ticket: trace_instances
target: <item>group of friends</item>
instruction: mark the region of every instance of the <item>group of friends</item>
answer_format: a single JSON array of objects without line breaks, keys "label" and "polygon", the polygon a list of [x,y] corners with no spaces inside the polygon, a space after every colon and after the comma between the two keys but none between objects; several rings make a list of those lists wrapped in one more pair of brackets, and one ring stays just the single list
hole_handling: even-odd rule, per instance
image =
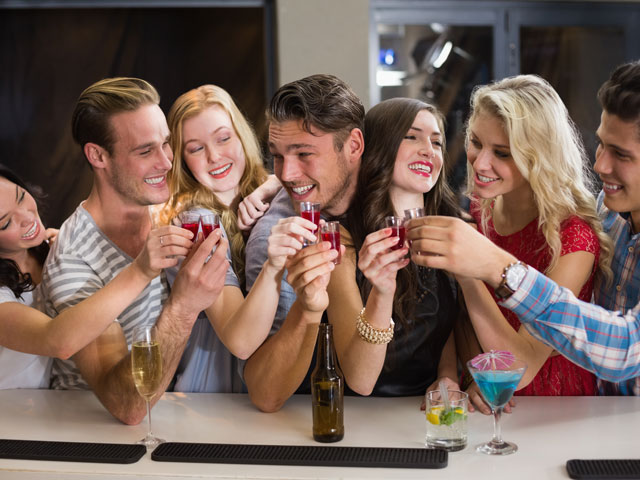
[{"label": "group of friends", "polygon": [[[516,395],[640,394],[640,270],[637,266],[640,231],[640,61],[619,66],[597,92],[602,111],[594,169],[603,184],[599,194],[582,141],[560,97],[546,80],[534,75],[519,75],[474,88],[466,133],[468,212],[448,185],[444,117],[436,107],[416,99],[398,98],[382,101],[367,112],[349,85],[332,75],[313,75],[279,87],[267,108],[268,144],[275,174],[266,172],[258,139],[227,91],[205,84],[178,97],[165,118],[154,86],[137,78],[108,78],[91,85],[79,97],[72,118],[72,132],[94,174],[91,192],[59,230],[46,229],[37,213],[40,192],[0,165],[0,388],[90,388],[110,413],[124,423],[138,424],[146,414],[145,400],[135,391],[129,349],[135,327],[155,324],[163,362],[161,391],[206,392],[247,392],[260,411],[275,412],[295,393],[308,393],[319,322],[332,323],[337,356],[350,394],[416,397],[441,384],[469,392],[472,408],[489,413],[471,376],[463,368],[467,360],[486,350],[509,350],[529,365]],[[340,221],[342,251],[321,240],[315,223],[300,217],[300,202],[320,203],[323,221]],[[206,237],[180,227],[179,216],[188,211],[219,214],[221,226]],[[384,222],[387,216],[405,217],[405,211],[420,207],[425,215],[406,220],[407,238],[403,245]]]}]

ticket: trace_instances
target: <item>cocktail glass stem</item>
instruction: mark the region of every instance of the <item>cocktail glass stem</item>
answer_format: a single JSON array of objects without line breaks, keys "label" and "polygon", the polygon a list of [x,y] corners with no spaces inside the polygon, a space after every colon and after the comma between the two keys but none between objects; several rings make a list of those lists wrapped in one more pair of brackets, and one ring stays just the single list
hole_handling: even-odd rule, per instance
[{"label": "cocktail glass stem", "polygon": [[496,408],[492,408],[493,417],[494,423],[494,430],[492,442],[495,444],[502,444],[503,442],[501,435],[500,420],[503,408],[501,406]]}]

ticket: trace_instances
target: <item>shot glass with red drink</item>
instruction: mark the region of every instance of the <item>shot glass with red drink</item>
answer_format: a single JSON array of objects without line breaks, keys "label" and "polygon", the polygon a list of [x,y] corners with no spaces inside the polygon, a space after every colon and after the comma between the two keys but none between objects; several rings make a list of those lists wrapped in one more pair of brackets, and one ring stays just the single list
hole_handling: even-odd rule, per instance
[{"label": "shot glass with red drink", "polygon": [[206,239],[210,233],[211,233],[216,229],[220,227],[220,221],[218,213],[212,213],[210,214],[205,214],[200,216],[200,221],[204,238]]},{"label": "shot glass with red drink", "polygon": [[[412,219],[424,217],[425,216],[425,212],[423,207],[413,207],[415,208],[407,209],[404,211],[405,215],[405,222],[407,222]],[[411,248],[411,240],[409,240],[409,245]],[[420,251],[416,253],[420,254]]]},{"label": "shot glass with red drink", "polygon": [[322,241],[326,241],[331,243],[331,248],[338,252],[338,256],[332,261],[336,265],[340,264],[341,258],[341,254],[340,225],[338,221],[331,221],[323,224],[321,228],[321,237]]},{"label": "shot glass with red drink", "polygon": [[391,247],[392,250],[398,250],[404,247],[405,243],[406,230],[404,224],[404,218],[400,217],[392,216],[388,216],[384,218],[386,227],[390,227],[392,231],[391,237],[399,237],[398,243]]},{"label": "shot glass with red drink", "polygon": [[200,226],[200,214],[196,212],[190,211],[184,211],[179,214],[178,217],[181,223],[181,227],[190,231],[194,234],[192,240],[195,242],[197,238],[197,234]]},{"label": "shot glass with red drink", "polygon": [[[320,204],[312,202],[300,202],[300,216],[303,218],[312,222],[316,225],[316,230],[313,232],[317,238],[320,228]],[[307,240],[303,240],[303,247],[310,245],[310,242]]]}]

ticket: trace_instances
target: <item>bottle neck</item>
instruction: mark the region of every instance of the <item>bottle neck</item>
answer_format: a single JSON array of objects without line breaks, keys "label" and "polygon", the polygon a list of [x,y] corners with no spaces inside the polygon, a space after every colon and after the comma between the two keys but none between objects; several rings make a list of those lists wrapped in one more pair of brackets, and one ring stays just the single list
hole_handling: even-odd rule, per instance
[{"label": "bottle neck", "polygon": [[335,361],[335,351],[333,343],[332,329],[332,325],[325,323],[321,323],[319,327],[317,347],[317,355],[316,364],[318,368],[330,369],[331,370],[335,369],[336,362]]}]

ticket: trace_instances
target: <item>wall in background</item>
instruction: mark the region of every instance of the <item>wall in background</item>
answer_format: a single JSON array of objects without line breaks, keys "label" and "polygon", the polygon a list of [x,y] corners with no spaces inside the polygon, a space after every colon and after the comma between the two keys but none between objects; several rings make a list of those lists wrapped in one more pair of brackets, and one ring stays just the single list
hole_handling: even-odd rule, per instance
[{"label": "wall in background", "polygon": [[369,0],[276,0],[277,59],[278,84],[282,85],[291,81],[316,73],[333,74],[350,84],[368,110],[369,102]]}]

